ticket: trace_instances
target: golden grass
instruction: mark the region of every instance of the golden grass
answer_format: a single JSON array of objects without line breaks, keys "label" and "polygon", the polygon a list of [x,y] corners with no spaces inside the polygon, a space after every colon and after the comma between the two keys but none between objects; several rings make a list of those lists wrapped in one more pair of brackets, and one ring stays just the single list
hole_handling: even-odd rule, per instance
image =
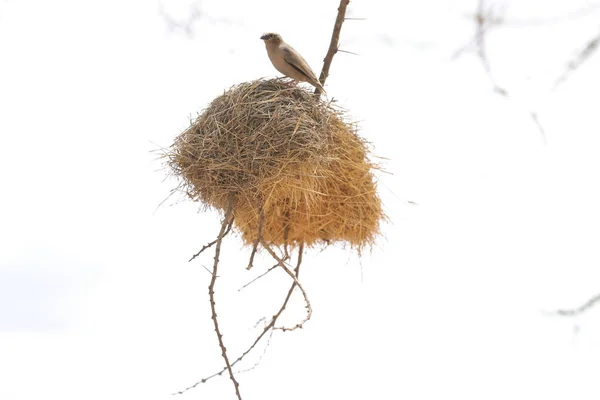
[{"label": "golden grass", "polygon": [[190,126],[176,138],[166,155],[173,173],[180,178],[181,187],[191,199],[222,211],[227,208],[230,196],[234,197],[234,226],[241,234],[246,244],[253,244],[258,238],[274,246],[342,242],[359,249],[372,244],[379,231],[380,220],[384,217],[373,174],[374,165],[369,159],[368,143],[357,134],[355,126],[345,121],[343,111],[282,79],[252,81],[235,86],[214,100]]}]

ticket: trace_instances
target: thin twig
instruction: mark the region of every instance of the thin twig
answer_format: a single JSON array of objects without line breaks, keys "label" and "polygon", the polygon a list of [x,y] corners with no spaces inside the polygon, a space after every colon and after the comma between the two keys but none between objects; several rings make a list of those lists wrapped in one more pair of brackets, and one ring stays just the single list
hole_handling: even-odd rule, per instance
[{"label": "thin twig", "polygon": [[[341,28],[345,18],[346,9],[348,4],[349,4],[350,0],[341,0],[338,8],[338,12],[331,38],[330,45],[327,53],[324,59],[324,63],[320,75],[319,80],[322,86],[324,85],[326,80],[329,75],[329,70],[334,56],[339,48],[339,40]],[[314,92],[317,96],[321,94],[321,90],[317,87]]]},{"label": "thin twig", "polygon": [[257,239],[254,242],[248,265],[246,269],[249,270],[253,267],[254,258],[257,251],[258,245],[262,237],[262,233],[264,218],[264,213],[262,205],[260,207],[258,225]]},{"label": "thin twig", "polygon": [[[203,246],[200,251],[193,255],[188,262],[190,262],[203,253],[203,252],[217,243],[219,239],[216,239],[212,241]],[[233,219],[232,217],[229,223],[228,222],[227,228],[223,235],[223,237],[227,235],[230,231],[232,227],[233,223]]]},{"label": "thin twig", "polygon": [[[299,278],[300,268],[303,258],[304,247],[304,243],[300,243],[298,256],[297,263],[296,267],[294,271],[296,279],[293,283],[289,290],[287,299],[290,298],[296,285],[297,279]],[[284,331],[293,330],[297,328],[302,328],[302,325],[311,317],[309,316],[303,321],[292,328],[278,327],[273,328],[278,329]]]},{"label": "thin twig", "polygon": [[255,322],[254,329],[256,329],[260,323],[265,321],[266,319],[266,317],[264,317],[260,318],[256,323]]},{"label": "thin twig", "polygon": [[495,92],[503,96],[508,96],[508,91],[497,83],[493,74],[492,73],[490,64],[487,56],[485,39],[489,26],[490,26],[484,9],[485,5],[485,0],[479,0],[475,21],[476,21],[476,38],[477,52],[483,67],[494,88],[493,88]]},{"label": "thin twig", "polygon": [[583,304],[576,308],[572,309],[560,309],[553,312],[554,315],[565,316],[576,316],[581,314],[588,310],[600,302],[600,293],[592,297],[587,301]]},{"label": "thin twig", "polygon": [[[268,324],[264,327],[262,331],[247,350],[240,355],[235,361],[230,364],[233,367],[244,359],[257,345],[266,334],[270,331],[272,332],[275,325],[278,319],[286,308],[296,285],[296,281],[295,279],[289,290],[285,299],[277,313],[273,316]],[[227,366],[221,370],[207,377],[180,391],[172,394],[182,394],[215,377],[220,376],[227,370]],[[304,247],[303,242],[299,247],[298,261],[295,269],[296,277],[299,275],[300,268]],[[277,265],[279,267],[279,261]]]},{"label": "thin twig", "polygon": [[[493,91],[511,101],[515,101],[508,89],[500,85],[495,78],[487,55],[486,36],[492,26],[496,26],[502,24],[503,18],[497,18],[492,15],[493,9],[486,9],[485,0],[478,0],[475,16],[476,28],[475,39],[474,39],[478,57],[487,76],[492,85]],[[530,109],[526,109],[525,111],[534,123],[540,134],[545,144],[546,138],[545,130],[536,112]],[[454,55],[454,58],[458,56],[462,50]]]},{"label": "thin twig", "polygon": [[230,221],[233,208],[233,198],[231,198],[229,202],[228,208],[225,214],[216,243],[212,276],[209,287],[209,293],[212,316],[212,318],[220,347],[222,352],[222,356],[224,360],[231,379],[234,385],[235,391],[238,399],[241,400],[241,396],[239,390],[239,384],[235,378],[230,363],[223,340],[223,336],[220,331],[218,323],[214,297],[214,288],[216,280],[221,246],[223,238],[227,229],[230,225]]},{"label": "thin twig", "polygon": [[297,272],[296,274],[286,266],[285,261],[280,257],[272,250],[270,246],[263,242],[262,241],[262,245],[278,263],[278,264],[294,281],[294,283],[290,289],[288,296],[289,297],[293,291],[296,285],[299,288],[303,295],[305,302],[305,306],[307,310],[307,314],[303,321],[302,321],[291,328],[279,327],[274,328],[279,329],[285,331],[289,331],[297,329],[302,328],[304,324],[311,318],[312,314],[312,308],[306,292],[303,287],[300,283],[297,276],[299,273],[299,267],[302,261],[303,247],[303,243],[300,245],[298,259],[298,263],[296,268]]},{"label": "thin twig", "polygon": [[275,330],[271,330],[266,344],[263,352],[260,356],[256,363],[253,366],[246,369],[237,371],[236,374],[245,373],[254,370],[261,362],[267,351],[270,346],[271,341]]},{"label": "thin twig", "polygon": [[545,130],[543,126],[539,120],[537,112],[531,111],[530,110],[529,114],[532,120],[537,127],[542,137],[544,144],[547,144],[546,134]]}]

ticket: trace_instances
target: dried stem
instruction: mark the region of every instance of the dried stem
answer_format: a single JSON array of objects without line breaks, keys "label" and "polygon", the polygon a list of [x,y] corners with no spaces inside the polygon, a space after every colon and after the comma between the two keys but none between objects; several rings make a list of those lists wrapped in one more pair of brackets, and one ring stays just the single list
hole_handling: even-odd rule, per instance
[{"label": "dried stem", "polygon": [[241,400],[241,396],[239,390],[239,384],[235,378],[230,363],[223,340],[223,336],[220,331],[218,323],[214,297],[214,288],[217,277],[219,259],[221,246],[223,238],[228,227],[231,223],[231,216],[233,208],[233,198],[231,198],[229,202],[228,208],[225,214],[216,243],[211,282],[209,286],[209,293],[212,317],[219,344],[230,378],[233,382],[236,393],[238,399]]},{"label": "dried stem", "polygon": [[[339,48],[339,40],[341,28],[345,18],[346,9],[348,4],[349,4],[350,0],[341,0],[338,8],[338,12],[334,26],[329,48],[327,53],[324,59],[324,63],[320,75],[319,80],[322,85],[324,85],[326,80],[329,75],[329,70],[334,56],[337,52]],[[322,93],[319,88],[316,88],[314,93],[318,96]]]}]

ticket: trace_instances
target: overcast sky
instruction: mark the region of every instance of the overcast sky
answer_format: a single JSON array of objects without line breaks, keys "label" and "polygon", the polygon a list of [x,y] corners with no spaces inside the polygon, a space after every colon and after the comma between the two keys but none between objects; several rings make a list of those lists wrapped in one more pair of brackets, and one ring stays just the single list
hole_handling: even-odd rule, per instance
[{"label": "overcast sky", "polygon": [[[507,399],[599,399],[600,307],[573,319],[546,316],[544,311],[578,306],[600,290],[600,118],[600,59],[597,53],[556,90],[552,87],[568,61],[598,32],[599,7],[588,1],[494,1],[494,11],[507,22],[487,35],[489,61],[496,81],[511,94],[510,99],[497,95],[473,48],[475,0],[429,0],[417,2],[351,1],[348,15],[368,19],[344,23],[340,46],[359,55],[337,54],[325,89],[357,120],[388,173],[378,175],[380,193],[390,219],[372,253],[362,257],[340,248],[308,252],[302,273],[314,310],[313,319],[299,332],[276,334],[257,369],[238,375],[244,399]],[[176,195],[158,207],[177,182],[167,179],[157,150],[170,145],[192,117],[224,90],[243,81],[277,76],[258,37],[265,31],[279,32],[318,71],[328,46],[338,0],[170,1],[0,0],[0,4],[0,344],[0,399],[176,399],[170,395],[219,370],[222,362],[210,319],[207,292],[211,254],[188,264],[189,257],[219,232],[219,217]],[[275,272],[241,292],[236,290],[271,265],[265,256],[251,272],[246,271],[248,252],[235,237],[225,242],[216,302],[230,353],[242,352],[258,333],[255,322],[277,310],[290,282]],[[229,379],[217,378],[180,398],[234,399]],[[302,318],[302,303],[294,302],[286,321]],[[252,367],[262,353],[263,347],[242,368]],[[530,113],[537,113],[544,135],[532,119]]]}]

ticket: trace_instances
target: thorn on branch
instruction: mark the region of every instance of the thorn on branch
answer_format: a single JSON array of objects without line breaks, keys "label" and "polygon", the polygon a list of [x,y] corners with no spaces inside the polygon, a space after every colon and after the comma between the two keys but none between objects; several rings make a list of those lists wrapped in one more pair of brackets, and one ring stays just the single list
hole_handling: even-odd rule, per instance
[{"label": "thorn on branch", "polygon": [[[212,241],[203,246],[200,251],[193,255],[188,262],[192,261],[200,255],[206,250],[214,245],[218,242],[218,239],[216,239]],[[232,227],[233,222],[233,218],[232,217],[227,226],[227,228],[223,235],[224,238],[230,231]]]},{"label": "thorn on branch", "polygon": [[338,49],[339,52],[341,52],[349,54],[358,56],[360,54],[352,52],[346,50]]},{"label": "thorn on branch", "polygon": [[214,273],[208,269],[205,265],[202,265],[202,266],[208,273],[212,275]]},{"label": "thorn on branch", "polygon": [[[334,56],[339,46],[339,39],[342,25],[344,21],[346,12],[347,5],[349,4],[349,0],[341,0],[338,9],[338,13],[335,21],[329,48],[327,53],[325,57],[323,67],[320,74],[319,80],[322,85],[324,85],[326,80],[329,75],[329,70]],[[320,95],[321,91],[317,88],[314,93],[316,95]]]}]

